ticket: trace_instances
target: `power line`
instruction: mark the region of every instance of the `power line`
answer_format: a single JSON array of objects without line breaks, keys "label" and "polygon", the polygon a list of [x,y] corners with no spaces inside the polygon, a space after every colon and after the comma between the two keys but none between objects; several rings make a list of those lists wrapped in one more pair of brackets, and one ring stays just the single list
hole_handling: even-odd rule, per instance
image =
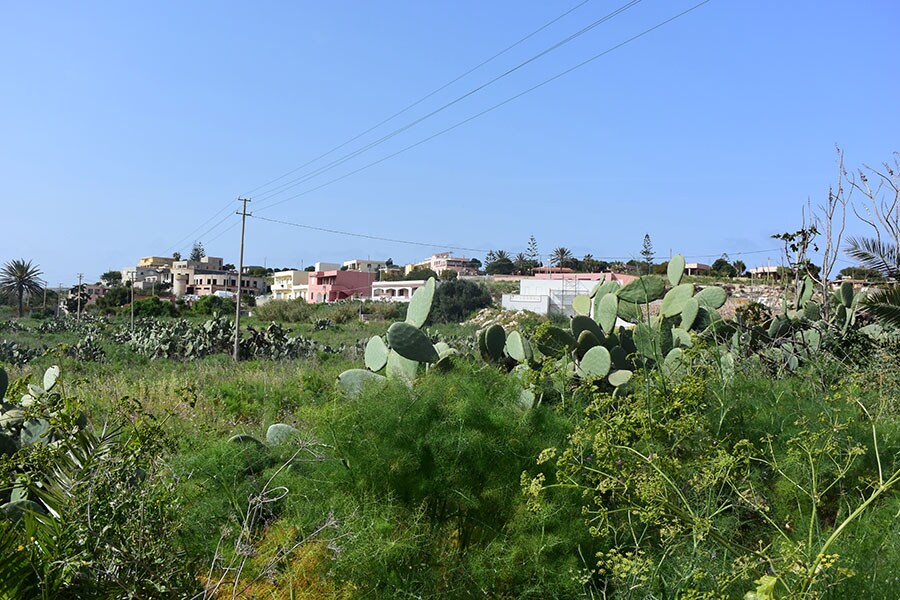
[{"label": "power line", "polygon": [[[227,214],[215,224],[196,237],[195,239],[200,238],[210,233],[216,229],[228,219],[233,215],[229,211],[229,214]],[[176,249],[179,251],[188,249],[187,246],[182,246]],[[213,219],[209,219],[208,222]],[[222,213],[221,212],[216,214]]]},{"label": "power line", "polygon": [[573,34],[572,34],[486,82],[459,96],[447,103],[417,119],[346,155],[316,169],[310,173],[289,181],[261,195],[260,199],[265,200],[312,179],[343,164],[361,154],[378,146],[428,119],[512,74],[553,51],[574,40],[604,23],[612,19],[641,2],[643,0],[631,0],[631,1],[609,13]]},{"label": "power line", "polygon": [[376,240],[381,241],[434,248],[486,253],[488,250],[441,244],[429,243],[391,238],[366,234],[355,233],[291,222],[263,217],[255,214],[253,215],[247,215],[255,219],[311,230],[347,236]]},{"label": "power line", "polygon": [[697,4],[587,59],[545,80],[488,108],[397,151],[333,179],[297,194],[258,208],[256,212],[269,209],[283,203],[303,196],[333,184],[388,160],[415,148],[485,115],[568,74],[589,64],[598,59],[615,51],[682,17],[710,2],[712,0],[703,0]]},{"label": "power line", "polygon": [[180,239],[179,241],[168,248],[165,253],[176,250],[183,249],[182,244],[193,237],[195,233],[204,227],[208,223],[227,210],[231,209],[231,204],[230,202],[211,217],[202,223],[195,229],[186,236]]},{"label": "power line", "polygon": [[266,187],[304,168],[344,147],[408,111],[491,62],[508,52],[588,3],[591,0],[584,0],[578,4],[487,59],[446,83],[357,135],[334,147],[324,153],[289,171],[278,177],[242,194],[244,196]]},{"label": "power line", "polygon": [[[406,240],[375,235],[350,232],[270,218],[262,217],[257,214],[248,214],[247,216],[258,220],[310,230],[352,237],[395,243],[442,249],[484,253],[488,253],[490,250],[452,245]],[[729,257],[778,251],[782,248],[770,248],[770,249],[747,251],[729,251],[712,254],[685,254],[686,258],[705,258],[720,257],[726,253]],[[632,260],[635,256],[600,256],[594,255],[594,259],[611,260]]]}]

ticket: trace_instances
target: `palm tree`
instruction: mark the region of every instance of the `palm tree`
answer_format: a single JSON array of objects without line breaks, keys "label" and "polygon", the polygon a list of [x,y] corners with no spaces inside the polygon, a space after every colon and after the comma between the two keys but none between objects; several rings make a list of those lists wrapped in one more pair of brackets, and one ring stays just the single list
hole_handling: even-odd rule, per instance
[{"label": "palm tree", "polygon": [[[860,238],[850,237],[848,241],[849,247],[846,251],[848,255],[859,261],[863,267],[878,271],[885,278],[900,278],[900,249],[896,244],[886,243],[879,239],[871,238]],[[882,321],[900,327],[900,285],[896,283],[885,289],[879,289],[867,295],[862,303],[874,317]]]},{"label": "palm tree", "polygon": [[564,267],[573,260],[573,256],[570,250],[564,247],[558,247],[553,250],[550,259],[551,263],[555,264],[559,267]]},{"label": "palm tree", "polygon": [[23,300],[26,295],[30,296],[38,294],[43,290],[39,282],[39,277],[42,273],[40,269],[30,261],[19,259],[7,262],[0,271],[0,293],[10,297],[16,296],[17,302],[18,316],[23,317]]}]

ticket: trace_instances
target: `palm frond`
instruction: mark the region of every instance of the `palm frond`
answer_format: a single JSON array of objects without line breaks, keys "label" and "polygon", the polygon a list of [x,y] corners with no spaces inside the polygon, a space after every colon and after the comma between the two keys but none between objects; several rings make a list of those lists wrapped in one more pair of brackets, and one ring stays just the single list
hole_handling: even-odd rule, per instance
[{"label": "palm frond", "polygon": [[889,324],[900,327],[900,285],[894,285],[888,288],[879,289],[869,294],[863,301],[863,305],[870,314],[883,323]]},{"label": "palm frond", "polygon": [[17,533],[16,524],[8,521],[0,521],[0,598],[24,598],[35,597],[37,591],[37,584],[34,572],[31,567],[29,551],[24,547],[25,538]]},{"label": "palm frond", "polygon": [[861,263],[864,267],[879,271],[884,277],[900,277],[900,251],[896,245],[886,243],[874,238],[867,238],[849,237],[848,242],[847,254]]}]

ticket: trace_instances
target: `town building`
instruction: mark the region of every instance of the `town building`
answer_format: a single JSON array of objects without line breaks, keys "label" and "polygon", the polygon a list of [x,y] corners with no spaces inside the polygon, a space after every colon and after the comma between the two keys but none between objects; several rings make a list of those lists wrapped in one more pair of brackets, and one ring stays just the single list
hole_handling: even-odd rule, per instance
[{"label": "town building", "polygon": [[352,259],[344,262],[342,266],[346,269],[344,270],[354,271],[374,273],[385,267],[386,267],[386,261],[382,261],[366,259]]},{"label": "town building", "polygon": [[351,298],[367,298],[371,295],[372,284],[375,280],[375,273],[345,270],[338,270],[315,271],[309,273],[309,280],[307,294],[307,302],[315,303],[333,302]]},{"label": "town building", "polygon": [[711,270],[711,266],[706,264],[700,263],[686,263],[684,269],[685,274],[690,276],[695,275],[702,275],[706,273]]},{"label": "town building", "polygon": [[575,314],[572,305],[574,298],[579,295],[588,295],[597,283],[604,281],[614,281],[624,285],[637,278],[636,276],[606,272],[608,273],[591,273],[541,274],[531,277],[520,278],[520,294],[502,294],[501,303],[505,310],[527,310],[544,316],[555,313],[571,316]]},{"label": "town building", "polygon": [[[180,298],[186,295],[202,296],[210,295],[220,291],[237,293],[237,286],[238,274],[231,270],[225,270],[222,258],[206,256],[199,261],[182,260],[173,262],[171,269],[172,275],[172,290],[175,296]],[[268,285],[265,278],[247,275],[241,275],[241,291],[255,295],[259,295],[266,292]]]},{"label": "town building", "polygon": [[275,272],[272,277],[271,292],[273,300],[288,300],[301,299],[306,300],[307,296],[310,272],[297,270]]},{"label": "town building", "polygon": [[455,271],[460,275],[476,275],[478,270],[470,265],[472,259],[461,257],[453,257],[450,252],[436,253],[422,262],[406,265],[405,272],[407,274],[416,269],[430,269],[439,275],[443,272],[448,270]]},{"label": "town building", "polygon": [[398,302],[409,302],[411,297],[414,292],[425,285],[426,280],[399,280],[395,281],[381,281],[372,284],[372,292],[371,297],[373,300]]}]

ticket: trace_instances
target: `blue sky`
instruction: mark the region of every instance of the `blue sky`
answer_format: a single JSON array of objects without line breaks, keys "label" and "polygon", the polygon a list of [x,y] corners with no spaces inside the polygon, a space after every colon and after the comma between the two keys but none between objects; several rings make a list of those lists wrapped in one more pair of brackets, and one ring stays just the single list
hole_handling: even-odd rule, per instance
[{"label": "blue sky", "polygon": [[[899,3],[892,1],[711,1],[692,12],[492,112],[352,176],[310,191],[485,110],[693,6],[699,0],[644,0],[560,48],[345,163],[273,196],[262,185],[357,135],[582,2],[507,1],[397,2],[169,2],[3,3],[0,21],[0,174],[4,205],[0,261],[23,257],[39,263],[51,285],[73,283],[79,271],[89,280],[144,256],[186,252],[197,238],[210,253],[236,263],[239,233],[236,197],[251,191],[258,217],[437,245],[424,247],[342,236],[249,218],[245,263],[277,266],[368,257],[407,262],[449,246],[522,252],[533,233],[543,254],[564,245],[578,256],[637,256],[646,231],[661,258],[671,250],[710,263],[722,251],[751,265],[779,261],[770,234],[799,228],[803,204],[820,202],[836,177],[835,143],[844,149],[848,168],[890,160],[900,148]],[[627,3],[591,0],[537,35],[356,142],[278,182],[293,180],[401,127],[473,89]]]}]

